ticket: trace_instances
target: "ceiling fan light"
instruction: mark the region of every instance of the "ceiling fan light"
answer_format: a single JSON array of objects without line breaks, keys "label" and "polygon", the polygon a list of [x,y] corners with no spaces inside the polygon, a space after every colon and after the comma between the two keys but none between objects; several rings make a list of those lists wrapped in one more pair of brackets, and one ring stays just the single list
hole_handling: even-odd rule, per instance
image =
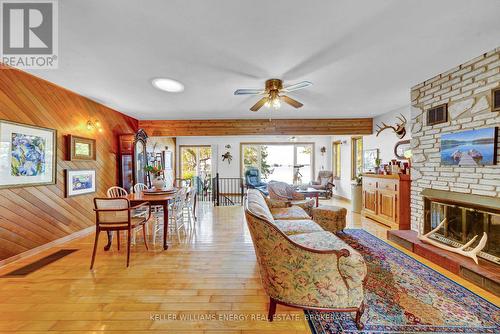
[{"label": "ceiling fan light", "polygon": [[281,103],[279,99],[280,98],[275,98],[272,102],[272,107],[276,110],[280,108],[281,107]]}]

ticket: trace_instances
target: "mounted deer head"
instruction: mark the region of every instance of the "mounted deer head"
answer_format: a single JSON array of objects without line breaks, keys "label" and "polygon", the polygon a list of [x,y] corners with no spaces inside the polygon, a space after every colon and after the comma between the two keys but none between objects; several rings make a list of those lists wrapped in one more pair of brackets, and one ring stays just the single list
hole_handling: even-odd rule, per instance
[{"label": "mounted deer head", "polygon": [[402,116],[396,116],[396,117],[400,122],[395,124],[397,125],[395,126],[390,126],[382,122],[382,126],[381,126],[377,124],[377,128],[376,132],[377,132],[376,136],[377,136],[383,131],[387,129],[391,129],[394,131],[398,138],[402,139],[406,134],[406,128],[405,128],[407,121],[403,114],[400,115]]}]

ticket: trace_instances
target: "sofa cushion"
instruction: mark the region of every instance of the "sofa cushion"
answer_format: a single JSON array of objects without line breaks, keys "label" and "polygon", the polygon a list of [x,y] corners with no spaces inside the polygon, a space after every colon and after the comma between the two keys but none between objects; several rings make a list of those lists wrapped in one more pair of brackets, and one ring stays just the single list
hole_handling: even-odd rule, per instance
[{"label": "sofa cushion", "polygon": [[304,233],[321,232],[324,230],[312,220],[274,220],[274,225],[280,229],[284,234],[288,235],[292,235]]},{"label": "sofa cushion", "polygon": [[362,284],[367,272],[366,265],[363,258],[360,254],[331,232],[324,231],[322,232],[316,232],[303,234],[291,235],[290,234],[289,239],[302,246],[317,250],[336,250],[347,249],[350,254],[348,257],[341,257],[339,260],[339,269],[342,273],[352,284],[357,285]]},{"label": "sofa cushion", "polygon": [[282,208],[271,208],[270,211],[274,219],[283,220],[296,219],[294,220],[307,219],[311,219],[311,218],[307,213],[305,210],[300,207],[296,206],[290,206],[292,207]]},{"label": "sofa cushion", "polygon": [[259,190],[253,189],[249,189],[247,193],[247,207],[250,212],[255,215],[270,222],[274,222],[273,216],[262,194]]},{"label": "sofa cushion", "polygon": [[316,232],[305,235],[298,235],[290,236],[290,239],[299,244],[308,248],[319,250],[334,250],[347,249],[351,252],[352,248],[339,238],[332,233],[327,231],[322,230],[321,232]]}]

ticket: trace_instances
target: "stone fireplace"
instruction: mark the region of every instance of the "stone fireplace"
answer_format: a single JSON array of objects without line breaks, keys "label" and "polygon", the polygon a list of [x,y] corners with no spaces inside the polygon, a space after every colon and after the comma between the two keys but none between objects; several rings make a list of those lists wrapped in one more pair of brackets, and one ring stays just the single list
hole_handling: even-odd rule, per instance
[{"label": "stone fireplace", "polygon": [[[491,98],[492,90],[500,86],[500,47],[499,47],[414,86],[411,91],[412,118],[411,133],[412,160],[411,213],[411,226],[412,230],[422,233],[426,232],[424,193],[426,189],[444,191],[447,195],[466,198],[470,195],[478,195],[484,201],[500,197],[500,165],[474,166],[444,165],[441,160],[441,136],[448,133],[486,128],[500,127],[500,112],[492,110],[492,103]],[[427,121],[427,112],[430,108],[447,104],[447,122],[436,124]],[[474,211],[466,211],[470,221]],[[500,161],[500,148],[498,148],[496,161]],[[453,220],[458,224],[462,218]],[[459,209],[450,209],[450,213],[455,210]],[[498,223],[498,218],[493,219]]]},{"label": "stone fireplace", "polygon": [[461,247],[477,235],[476,241],[469,247],[474,249],[485,232],[488,239],[486,245],[478,256],[500,265],[500,198],[494,198],[477,195],[454,193],[439,190],[425,189],[422,193],[424,200],[424,221],[423,232],[426,233],[434,229],[446,218],[446,223],[436,232],[429,237],[448,246],[457,247]]},{"label": "stone fireplace", "polygon": [[[500,296],[499,237],[500,219],[499,215],[500,181],[500,164],[486,165],[478,164],[465,166],[457,164],[444,164],[441,158],[441,139],[444,134],[478,129],[500,127],[500,112],[492,108],[492,91],[500,86],[500,46],[464,63],[448,70],[412,87],[411,92],[411,147],[412,151],[411,186],[411,231],[388,231],[388,237],[403,247]],[[454,248],[463,246],[477,234],[478,238],[469,247],[475,248],[482,236],[485,231],[488,239],[477,262],[472,258],[434,246],[435,241]],[[428,115],[429,109],[444,107],[446,117],[440,119],[440,124]],[[439,230],[427,236],[432,244],[425,243],[418,237],[436,228],[446,217],[447,219]],[[500,147],[497,146],[496,161],[500,161]]]}]

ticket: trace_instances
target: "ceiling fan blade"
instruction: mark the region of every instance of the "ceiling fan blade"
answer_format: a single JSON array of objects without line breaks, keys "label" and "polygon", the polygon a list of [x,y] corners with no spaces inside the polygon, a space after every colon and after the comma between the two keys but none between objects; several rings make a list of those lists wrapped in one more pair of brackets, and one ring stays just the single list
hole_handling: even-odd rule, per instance
[{"label": "ceiling fan blade", "polygon": [[281,90],[284,92],[290,92],[306,88],[312,85],[312,83],[308,81],[303,81],[286,87],[285,87]]},{"label": "ceiling fan blade", "polygon": [[234,93],[234,95],[259,95],[265,92],[264,90],[260,89],[237,89]]},{"label": "ceiling fan blade", "polygon": [[300,108],[304,105],[303,104],[285,95],[281,96],[282,100],[286,103],[294,107],[295,108]]},{"label": "ceiling fan blade", "polygon": [[263,98],[259,100],[256,104],[251,107],[250,110],[254,112],[258,111],[268,100],[268,97],[263,97]]}]

